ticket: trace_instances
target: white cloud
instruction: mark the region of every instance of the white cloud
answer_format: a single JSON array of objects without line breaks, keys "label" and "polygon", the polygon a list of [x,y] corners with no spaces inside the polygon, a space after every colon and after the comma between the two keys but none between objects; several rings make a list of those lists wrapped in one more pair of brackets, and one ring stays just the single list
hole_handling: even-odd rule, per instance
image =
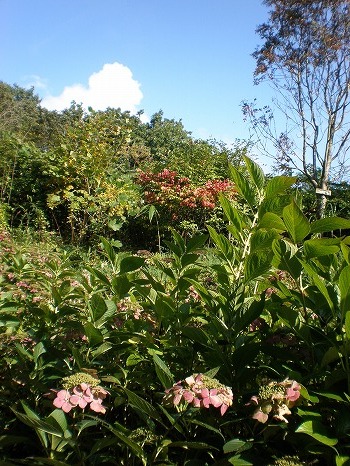
[{"label": "white cloud", "polygon": [[24,87],[28,89],[32,87],[34,87],[36,91],[37,89],[46,90],[47,88],[47,84],[46,80],[37,75],[29,75],[23,77],[22,82],[24,82]]},{"label": "white cloud", "polygon": [[132,114],[137,112],[137,107],[141,102],[143,95],[140,89],[140,84],[133,78],[131,70],[127,67],[117,62],[110,64],[105,64],[101,70],[92,74],[89,78],[87,87],[81,84],[75,84],[70,86],[66,86],[63,91],[59,96],[54,96],[48,95],[42,99],[41,105],[50,110],[62,110],[69,107],[73,100],[77,103],[82,105],[86,109],[90,106],[95,110],[104,110],[108,107],[119,108],[123,111],[129,110]]}]

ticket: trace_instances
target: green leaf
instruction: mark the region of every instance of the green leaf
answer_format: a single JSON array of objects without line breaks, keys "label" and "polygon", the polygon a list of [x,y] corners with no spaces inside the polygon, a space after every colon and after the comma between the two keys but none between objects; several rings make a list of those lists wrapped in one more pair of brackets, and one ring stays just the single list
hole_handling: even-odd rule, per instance
[{"label": "green leaf", "polygon": [[283,194],[296,182],[297,178],[295,177],[280,176],[276,176],[269,180],[269,181],[266,186],[265,193],[266,198],[269,198],[274,197],[278,195]]},{"label": "green leaf", "polygon": [[346,312],[345,317],[345,330],[347,339],[350,340],[350,310]]},{"label": "green leaf", "polygon": [[122,427],[117,424],[119,423],[115,423],[113,427],[110,423],[100,422],[102,424],[116,436],[120,441],[131,449],[136,456],[142,460],[143,460],[143,464],[146,464],[144,452],[142,448],[135,442],[132,439],[128,438],[122,430]]},{"label": "green leaf", "polygon": [[224,453],[229,453],[235,451],[240,451],[245,450],[249,448],[251,448],[252,444],[251,442],[247,442],[239,439],[233,439],[224,444],[223,449]]},{"label": "green leaf", "polygon": [[302,270],[302,266],[300,262],[297,257],[298,250],[297,246],[285,240],[281,239],[282,240],[274,240],[272,244],[272,251],[274,255],[272,261],[272,265],[277,269],[285,270],[297,281]]},{"label": "green leaf", "polygon": [[203,247],[206,242],[208,238],[208,235],[206,234],[201,234],[199,235],[193,236],[188,242],[186,245],[186,250],[188,253],[191,252],[196,251],[199,249],[203,248]]},{"label": "green leaf", "polygon": [[309,234],[311,230],[310,225],[307,219],[293,200],[291,204],[283,209],[283,219],[289,233],[294,242],[295,243],[299,243]]},{"label": "green leaf", "polygon": [[152,222],[154,215],[158,214],[156,207],[154,205],[150,205],[149,208],[148,215],[150,223]]},{"label": "green leaf", "polygon": [[51,417],[55,422],[61,429],[62,430],[62,434],[67,431],[68,427],[68,423],[64,412],[60,409],[56,409],[48,416],[47,421],[49,421]]},{"label": "green leaf", "polygon": [[231,177],[235,184],[238,192],[242,197],[249,205],[253,210],[256,203],[255,189],[253,189],[250,182],[234,167],[231,165],[229,166]]},{"label": "green leaf", "polygon": [[302,264],[303,268],[318,289],[326,300],[333,313],[334,311],[334,305],[333,301],[330,296],[326,286],[325,284],[310,264],[304,261],[300,260],[301,265]]},{"label": "green leaf", "polygon": [[254,462],[253,464],[250,460],[246,460],[239,455],[238,455],[228,459],[228,462],[234,466],[254,466]]},{"label": "green leaf", "polygon": [[139,396],[135,393],[125,388],[124,389],[124,390],[128,398],[129,403],[136,408],[143,412],[143,413],[161,423],[162,423],[162,420],[157,410],[148,402]]},{"label": "green leaf", "polygon": [[276,230],[272,229],[267,230],[263,229],[259,229],[254,232],[251,237],[250,243],[251,251],[254,252],[258,250],[268,249],[271,250],[273,240],[279,238],[280,236],[278,232]]},{"label": "green leaf", "polygon": [[94,346],[100,344],[104,341],[104,338],[101,332],[90,322],[86,322],[84,326],[84,330],[87,337],[91,346]]},{"label": "green leaf", "polygon": [[35,364],[39,363],[38,362],[38,360],[42,354],[46,353],[46,350],[42,342],[39,342],[39,343],[35,345],[33,352],[33,356]]},{"label": "green leaf", "polygon": [[316,440],[324,444],[329,446],[333,446],[338,443],[338,439],[329,436],[327,429],[321,422],[316,419],[311,419],[313,420],[308,420],[304,422],[296,429],[296,433],[302,433],[306,434],[310,436]]},{"label": "green leaf", "polygon": [[263,171],[259,165],[247,156],[243,156],[244,161],[251,178],[257,188],[260,190],[264,187],[265,183],[265,176]]},{"label": "green leaf", "polygon": [[[51,434],[62,438],[62,431],[59,429],[54,427],[49,423],[42,420],[38,418],[34,418],[30,413],[30,415],[26,415],[15,410],[15,409],[11,408],[14,413],[19,420],[30,427],[36,430],[39,436],[43,439],[42,434],[45,433]],[[45,445],[47,446],[47,441],[45,441]]]},{"label": "green leaf", "polygon": [[93,359],[95,359],[99,356],[107,352],[112,348],[113,348],[113,344],[112,344],[109,342],[105,342],[103,343],[93,351],[92,352]]},{"label": "green leaf", "polygon": [[350,220],[338,217],[329,217],[317,220],[311,223],[311,233],[321,233],[328,232],[340,229],[350,229]]},{"label": "green leaf", "polygon": [[232,202],[225,197],[221,192],[219,198],[220,204],[229,223],[230,231],[236,239],[240,239],[240,236],[245,226],[245,222],[242,214],[238,209],[233,206]]},{"label": "green leaf", "polygon": [[155,369],[158,377],[160,381],[165,389],[169,388],[173,385],[174,381],[173,376],[165,363],[158,355],[154,354],[153,355],[153,360],[155,365]]},{"label": "green leaf", "polygon": [[108,300],[104,300],[105,308],[106,310],[103,314],[99,319],[95,321],[95,325],[97,328],[101,328],[110,318],[115,316],[117,308],[116,303],[115,305],[114,301]]},{"label": "green leaf", "polygon": [[267,230],[272,229],[279,231],[277,232],[282,232],[286,231],[286,227],[282,219],[276,214],[271,212],[268,212],[263,215],[258,225],[258,228],[262,228]]},{"label": "green leaf", "polygon": [[230,262],[234,259],[235,255],[235,250],[233,246],[229,240],[223,235],[216,232],[215,229],[208,225],[207,227],[211,238],[214,243],[217,247],[222,253],[227,261]]},{"label": "green leaf", "polygon": [[338,283],[340,292],[340,309],[343,315],[348,312],[350,312],[350,267],[349,265],[345,267],[344,267],[340,274]]},{"label": "green leaf", "polygon": [[89,306],[92,316],[94,322],[95,322],[106,312],[107,308],[105,301],[99,294],[94,294],[90,299]]},{"label": "green leaf", "polygon": [[350,457],[348,456],[341,456],[337,455],[335,458],[336,466],[350,466]]},{"label": "green leaf", "polygon": [[265,293],[263,293],[261,299],[258,301],[253,301],[247,309],[243,306],[243,310],[239,313],[237,315],[235,322],[235,330],[237,334],[241,331],[245,329],[256,319],[261,315],[264,309],[265,301]]},{"label": "green leaf", "polygon": [[123,258],[120,263],[120,273],[122,274],[137,270],[138,269],[144,264],[145,260],[144,258],[137,256],[129,256],[124,258]]},{"label": "green leaf", "polygon": [[327,255],[331,255],[339,252],[341,239],[339,238],[315,238],[317,239],[306,240],[304,243],[304,251],[307,258],[319,257]]},{"label": "green leaf", "polygon": [[272,254],[266,251],[260,251],[251,253],[246,259],[244,268],[245,280],[246,283],[261,276],[269,271],[271,264]]}]

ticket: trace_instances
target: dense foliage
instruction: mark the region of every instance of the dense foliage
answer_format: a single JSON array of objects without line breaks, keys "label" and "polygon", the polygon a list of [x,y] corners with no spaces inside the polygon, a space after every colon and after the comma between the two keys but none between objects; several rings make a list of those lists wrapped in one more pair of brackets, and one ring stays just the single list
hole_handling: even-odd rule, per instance
[{"label": "dense foliage", "polygon": [[185,240],[174,229],[167,254],[132,254],[120,251],[104,238],[89,256],[76,248],[68,255],[47,237],[43,247],[16,241],[5,230],[1,237],[2,272],[0,302],[1,347],[0,410],[1,414],[0,457],[2,464],[65,465],[273,465],[345,465],[350,463],[349,432],[350,405],[349,326],[350,237],[331,235],[331,231],[349,229],[350,221],[337,217],[310,222],[302,212],[299,197],[295,199],[290,189],[297,179],[283,176],[266,179],[259,166],[246,157],[245,174],[231,166],[229,175],[237,191],[233,200],[220,193],[219,200],[225,216],[226,231],[220,232],[208,224],[209,235],[201,234]]}]

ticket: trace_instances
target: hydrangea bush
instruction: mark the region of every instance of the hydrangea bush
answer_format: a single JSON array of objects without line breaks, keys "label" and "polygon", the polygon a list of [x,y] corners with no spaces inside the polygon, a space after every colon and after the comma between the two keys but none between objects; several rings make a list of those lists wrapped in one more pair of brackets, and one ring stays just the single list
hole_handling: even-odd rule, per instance
[{"label": "hydrangea bush", "polygon": [[337,237],[329,233],[334,230],[350,228],[349,220],[334,218],[311,222],[304,216],[300,203],[290,194],[295,178],[279,177],[266,180],[260,168],[247,158],[245,175],[233,168],[231,174],[240,208],[228,198],[219,196],[228,231],[220,233],[208,225],[209,238],[204,234],[186,240],[174,230],[166,257],[151,259],[133,253],[122,252],[104,238],[92,258],[78,251],[68,254],[51,249],[44,258],[43,248],[31,245],[19,248],[8,233],[1,236],[0,348],[2,352],[0,378],[0,410],[2,422],[0,437],[0,462],[9,465],[23,464],[63,466],[72,465],[92,466],[98,464],[125,465],[294,465],[345,466],[350,462],[349,433],[350,404],[349,325],[350,240],[348,236]]}]

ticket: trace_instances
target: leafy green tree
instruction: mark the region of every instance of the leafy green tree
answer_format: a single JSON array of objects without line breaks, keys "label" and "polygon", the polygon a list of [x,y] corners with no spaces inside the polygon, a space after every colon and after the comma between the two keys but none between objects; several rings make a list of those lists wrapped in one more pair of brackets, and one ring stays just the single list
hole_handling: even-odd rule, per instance
[{"label": "leafy green tree", "polygon": [[257,31],[263,41],[253,55],[256,60],[255,81],[267,80],[277,92],[280,97],[276,102],[277,111],[285,117],[286,129],[279,134],[280,125],[269,107],[259,109],[253,104],[243,103],[243,110],[259,139],[268,140],[276,151],[276,155],[269,153],[276,161],[278,167],[288,171],[301,171],[315,191],[317,198],[317,217],[324,216],[330,181],[339,181],[346,171],[350,137],[349,107],[350,103],[350,5],[348,0],[265,0],[263,3],[270,8],[268,21],[258,27]]},{"label": "leafy green tree", "polygon": [[55,222],[64,231],[68,225],[72,242],[80,242],[88,235],[106,233],[107,224],[116,219],[124,220],[124,214],[134,210],[138,199],[137,190],[133,185],[128,174],[133,168],[134,163],[129,148],[132,130],[129,124],[130,117],[128,112],[124,113],[118,110],[112,109],[97,112],[90,109],[89,113],[69,126],[66,133],[61,137],[60,145],[50,152],[51,162],[44,173],[50,178],[51,191],[48,197],[48,203],[53,213]]}]

